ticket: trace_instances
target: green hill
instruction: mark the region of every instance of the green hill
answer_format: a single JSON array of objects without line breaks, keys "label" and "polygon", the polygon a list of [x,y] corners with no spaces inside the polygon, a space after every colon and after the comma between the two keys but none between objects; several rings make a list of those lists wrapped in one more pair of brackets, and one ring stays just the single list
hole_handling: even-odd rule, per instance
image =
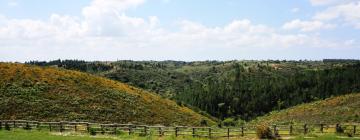
[{"label": "green hill", "polygon": [[215,123],[208,118],[196,113],[188,108],[177,105],[176,103],[149,92],[130,86],[126,84],[89,74],[68,70],[46,67],[42,67],[20,64],[4,63],[0,63],[0,119],[21,119],[45,121],[77,121],[106,122],[127,123],[150,124],[175,125],[200,125],[200,122],[206,122],[210,125]]},{"label": "green hill", "polygon": [[251,123],[258,123],[262,122],[269,123],[327,123],[331,124],[340,123],[352,123],[360,121],[360,94],[359,93],[355,94],[351,94],[335,97],[329,98],[324,100],[300,105],[289,108],[284,110],[271,112],[271,113],[265,116],[257,118],[257,119]]},{"label": "green hill", "polygon": [[360,92],[360,61],[352,61],[348,60],[340,61],[336,60],[316,61],[280,61],[276,60],[260,61],[196,61],[192,62],[172,61],[134,61],[128,60],[109,62],[89,62],[78,60],[53,60],[55,61],[44,62],[32,61],[26,63],[43,66],[55,66],[67,69],[82,71],[125,83],[160,95],[166,98],[169,98],[181,104],[202,110],[220,119],[231,118],[239,119],[248,121],[268,113],[275,110],[283,109],[304,103],[325,99],[332,96],[337,96],[352,93]]}]

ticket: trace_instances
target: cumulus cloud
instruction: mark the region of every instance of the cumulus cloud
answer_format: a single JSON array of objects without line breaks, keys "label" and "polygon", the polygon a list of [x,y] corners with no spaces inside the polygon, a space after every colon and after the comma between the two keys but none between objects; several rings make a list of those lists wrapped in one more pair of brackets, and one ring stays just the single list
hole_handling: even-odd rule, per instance
[{"label": "cumulus cloud", "polygon": [[301,20],[297,19],[286,23],[283,25],[283,29],[289,30],[294,29],[298,29],[303,32],[316,31],[316,30],[325,29],[330,29],[335,27],[337,25],[331,24],[327,24],[320,21],[303,21]]},{"label": "cumulus cloud", "polygon": [[325,21],[329,21],[339,19],[343,22],[352,26],[358,29],[360,29],[360,14],[357,13],[360,13],[360,1],[356,2],[354,2],[332,6],[323,11],[317,13],[314,17],[314,19],[319,20]]}]

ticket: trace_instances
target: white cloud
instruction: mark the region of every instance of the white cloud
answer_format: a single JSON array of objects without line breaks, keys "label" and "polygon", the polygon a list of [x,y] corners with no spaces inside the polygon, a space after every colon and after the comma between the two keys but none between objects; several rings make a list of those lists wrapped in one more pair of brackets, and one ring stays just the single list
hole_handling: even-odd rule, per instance
[{"label": "white cloud", "polygon": [[298,8],[295,8],[291,9],[292,14],[293,13],[296,13],[300,11],[300,9]]},{"label": "white cloud", "polygon": [[347,39],[344,43],[345,45],[350,46],[355,44],[356,42],[356,40],[352,39],[348,40]]},{"label": "white cloud", "polygon": [[298,29],[303,32],[315,31],[317,30],[326,29],[330,29],[335,27],[335,25],[331,24],[327,24],[320,21],[304,21],[297,19],[286,23],[283,25],[283,29],[289,30],[294,29]]},{"label": "white cloud", "polygon": [[347,3],[351,2],[355,2],[359,0],[310,0],[310,3],[314,6],[321,6],[334,5]]},{"label": "white cloud", "polygon": [[318,13],[314,16],[314,19],[318,20],[327,21],[339,19],[343,22],[352,26],[358,29],[360,29],[360,1],[356,2],[353,2],[345,4],[338,5],[330,7],[325,10]]},{"label": "white cloud", "polygon": [[18,2],[14,1],[9,1],[8,4],[8,6],[13,7],[14,7],[18,6]]}]

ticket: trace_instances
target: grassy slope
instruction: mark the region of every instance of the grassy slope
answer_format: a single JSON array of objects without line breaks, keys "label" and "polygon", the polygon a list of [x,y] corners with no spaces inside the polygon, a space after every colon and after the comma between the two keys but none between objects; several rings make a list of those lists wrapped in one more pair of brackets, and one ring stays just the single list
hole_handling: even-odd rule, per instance
[{"label": "grassy slope", "polygon": [[265,116],[259,118],[253,122],[257,123],[261,122],[272,123],[287,123],[291,122],[298,123],[345,123],[360,122],[360,93],[357,94],[352,94],[346,95],[330,98],[324,100],[300,105],[276,112],[273,112]]},{"label": "grassy slope", "polygon": [[47,121],[66,120],[82,120],[87,121],[127,123],[129,122],[146,124],[181,125],[199,125],[201,120],[207,120],[210,124],[214,124],[211,120],[198,114],[187,108],[178,106],[175,102],[164,99],[156,95],[134,87],[115,81],[79,72],[66,70],[61,70],[54,68],[44,68],[20,64],[0,63],[0,119],[26,119]]}]

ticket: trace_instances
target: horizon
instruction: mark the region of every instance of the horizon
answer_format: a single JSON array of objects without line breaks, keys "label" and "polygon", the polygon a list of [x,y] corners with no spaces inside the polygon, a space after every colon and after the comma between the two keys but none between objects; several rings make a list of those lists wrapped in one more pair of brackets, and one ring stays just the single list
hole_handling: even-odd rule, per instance
[{"label": "horizon", "polygon": [[0,0],[0,62],[17,62],[63,60],[108,61],[126,60],[143,61],[165,61],[169,60],[190,62],[197,61],[213,61],[256,60],[260,61],[273,60],[309,60],[320,61],[324,59],[360,59],[360,45],[359,41],[360,35],[360,18],[356,13],[360,13],[360,0],[314,0],[284,1],[278,0],[264,1],[258,0],[246,1],[227,0],[223,1],[209,0],[200,0],[195,2],[190,0],[82,0],[76,1],[64,0],[54,1],[36,0],[32,1],[20,0]]},{"label": "horizon", "polygon": [[313,59],[300,59],[296,60],[290,59],[256,59],[243,59],[223,60],[196,60],[192,61],[176,60],[137,60],[125,59],[119,60],[121,59],[115,60],[91,60],[71,59],[62,59],[58,58],[60,59],[44,60],[38,60],[18,61],[0,61],[0,63],[23,63],[40,62],[44,62],[49,63],[47,62],[62,61],[75,61],[94,62],[116,62],[125,61],[144,62],[165,62],[169,61],[180,62],[192,63],[193,62],[210,62],[214,61],[219,62],[224,62],[239,61],[237,62],[247,61],[264,62],[275,61],[298,62],[322,62],[327,60],[342,61],[359,61],[360,63],[360,59],[352,59],[326,58],[317,60]]}]

